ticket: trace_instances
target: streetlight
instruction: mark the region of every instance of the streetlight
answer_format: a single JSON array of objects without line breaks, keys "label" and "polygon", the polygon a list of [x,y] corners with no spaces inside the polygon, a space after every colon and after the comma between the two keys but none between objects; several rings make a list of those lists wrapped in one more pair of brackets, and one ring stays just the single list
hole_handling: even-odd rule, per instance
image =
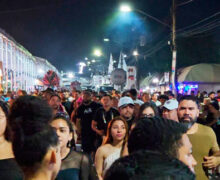
[{"label": "streetlight", "polygon": [[72,72],[70,72],[67,74],[68,78],[71,78],[71,80],[74,76]]},{"label": "streetlight", "polygon": [[106,42],[107,42],[111,41],[107,38],[102,39]]},{"label": "streetlight", "polygon": [[132,11],[131,7],[127,4],[122,4],[120,7],[120,11],[123,12],[131,12]]},{"label": "streetlight", "polygon": [[135,56],[136,62],[135,61],[136,71],[136,77],[137,85],[137,89],[139,89],[139,78],[138,65],[138,58],[139,54],[137,50],[137,49],[133,51],[133,56]]},{"label": "streetlight", "polygon": [[137,50],[134,50],[133,53],[134,56],[137,57],[139,55]]},{"label": "streetlight", "polygon": [[95,49],[94,51],[94,55],[99,57],[103,54],[102,53],[100,49]]},{"label": "streetlight", "polygon": [[163,22],[157,18],[139,9],[133,9],[128,5],[121,5],[120,7],[120,11],[126,13],[133,11],[135,11],[145,16],[150,18],[163,25],[169,28],[170,28],[170,25],[167,24]]}]

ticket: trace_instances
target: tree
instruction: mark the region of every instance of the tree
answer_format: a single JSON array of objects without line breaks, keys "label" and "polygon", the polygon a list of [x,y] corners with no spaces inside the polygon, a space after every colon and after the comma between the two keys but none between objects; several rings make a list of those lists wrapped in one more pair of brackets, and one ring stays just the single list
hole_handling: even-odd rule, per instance
[{"label": "tree", "polygon": [[45,86],[52,87],[56,87],[54,86],[58,87],[59,86],[59,82],[60,80],[58,76],[54,71],[50,70],[45,74],[45,75],[43,79],[43,83]]}]

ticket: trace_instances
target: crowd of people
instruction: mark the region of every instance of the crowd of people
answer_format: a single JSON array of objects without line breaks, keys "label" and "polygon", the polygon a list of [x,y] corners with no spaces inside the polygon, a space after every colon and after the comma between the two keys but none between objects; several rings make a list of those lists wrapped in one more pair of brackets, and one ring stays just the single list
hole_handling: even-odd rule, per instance
[{"label": "crowd of people", "polygon": [[162,93],[158,92],[151,94],[146,92],[140,93],[135,89],[127,90],[121,93],[115,90],[108,92],[95,92],[91,90],[57,91],[49,88],[43,91],[36,91],[29,94],[21,90],[16,93],[9,92],[5,95],[1,92],[0,107],[0,179],[11,180],[23,179],[58,180],[101,180],[120,179],[124,180],[161,179],[195,179],[199,180],[212,179],[220,179],[219,169],[220,165],[220,152],[219,148],[220,138],[220,113],[219,109],[220,97],[220,92],[200,92],[196,94],[192,91],[190,95],[180,95],[176,97],[169,91]]}]

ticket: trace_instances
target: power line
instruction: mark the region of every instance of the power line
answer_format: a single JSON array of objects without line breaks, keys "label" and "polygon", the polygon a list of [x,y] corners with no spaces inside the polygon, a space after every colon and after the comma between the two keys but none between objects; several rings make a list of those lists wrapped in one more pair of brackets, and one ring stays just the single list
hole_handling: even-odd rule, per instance
[{"label": "power line", "polygon": [[139,13],[144,15],[150,18],[163,25],[169,28],[172,27],[170,25],[163,22],[157,18],[151,15],[146,13],[146,12],[143,11],[138,9],[133,9],[138,12],[139,12]]},{"label": "power line", "polygon": [[[52,4],[46,5],[45,6],[41,6],[30,8],[19,9],[13,10],[0,11],[0,14],[7,14],[11,13],[26,12],[36,10],[44,9],[49,8],[58,4],[59,3],[54,4],[56,3]],[[65,2],[61,4],[59,5],[68,5],[73,3],[71,2]]]},{"label": "power line", "polygon": [[190,0],[179,4],[177,4],[177,7],[185,5],[190,3],[194,1],[195,0]]},{"label": "power line", "polygon": [[[187,37],[192,36],[194,35],[203,33],[216,28],[220,26],[220,21],[215,22],[216,20],[213,21],[199,27],[182,32],[177,33],[177,37]],[[144,56],[147,57],[148,57],[155,53],[167,45],[168,40],[171,38],[171,35],[169,35],[163,40],[158,42],[155,46],[148,50],[143,53]]]},{"label": "power line", "polygon": [[193,24],[188,26],[181,29],[178,29],[177,32],[182,31],[189,28],[199,24],[203,22],[216,16],[220,15],[220,12],[218,12],[212,15],[197,22]]}]

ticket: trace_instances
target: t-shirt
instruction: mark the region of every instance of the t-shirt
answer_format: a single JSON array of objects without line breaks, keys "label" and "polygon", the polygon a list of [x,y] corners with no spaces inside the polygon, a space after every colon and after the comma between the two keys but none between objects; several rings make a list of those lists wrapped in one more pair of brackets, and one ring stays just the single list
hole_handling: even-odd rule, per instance
[{"label": "t-shirt", "polygon": [[78,107],[76,114],[76,118],[79,118],[80,120],[81,129],[81,133],[82,139],[87,137],[90,138],[87,136],[95,136],[95,132],[91,129],[91,123],[98,108],[102,105],[95,102],[91,102],[91,103],[87,105],[83,104]]},{"label": "t-shirt", "polygon": [[114,108],[110,108],[109,111],[106,112],[104,108],[102,107],[100,107],[96,112],[94,118],[94,119],[97,123],[97,128],[100,130],[104,130],[105,134],[106,134],[107,127],[109,122],[110,121],[115,117],[119,116],[120,115],[118,111],[119,110],[117,110]]},{"label": "t-shirt", "polygon": [[131,126],[135,119],[135,117],[133,115],[131,119],[126,119],[126,121],[128,125],[128,130],[130,130]]},{"label": "t-shirt", "polygon": [[71,102],[67,101],[63,102],[62,101],[62,105],[66,108],[65,109],[69,116],[71,116]]},{"label": "t-shirt", "polygon": [[23,178],[23,174],[21,170],[14,159],[12,158],[8,159],[4,159],[0,160],[0,179],[5,180],[22,180]]},{"label": "t-shirt", "polygon": [[206,175],[205,174],[205,170],[204,172],[202,164],[204,161],[204,156],[209,156],[209,154],[211,150],[218,151],[219,149],[219,147],[217,143],[216,136],[214,132],[210,127],[199,124],[198,125],[198,129],[196,133],[192,134],[188,134],[189,139],[192,144],[192,153],[194,157],[197,162],[197,164],[195,167],[196,179],[199,180],[206,180],[208,179]]}]

